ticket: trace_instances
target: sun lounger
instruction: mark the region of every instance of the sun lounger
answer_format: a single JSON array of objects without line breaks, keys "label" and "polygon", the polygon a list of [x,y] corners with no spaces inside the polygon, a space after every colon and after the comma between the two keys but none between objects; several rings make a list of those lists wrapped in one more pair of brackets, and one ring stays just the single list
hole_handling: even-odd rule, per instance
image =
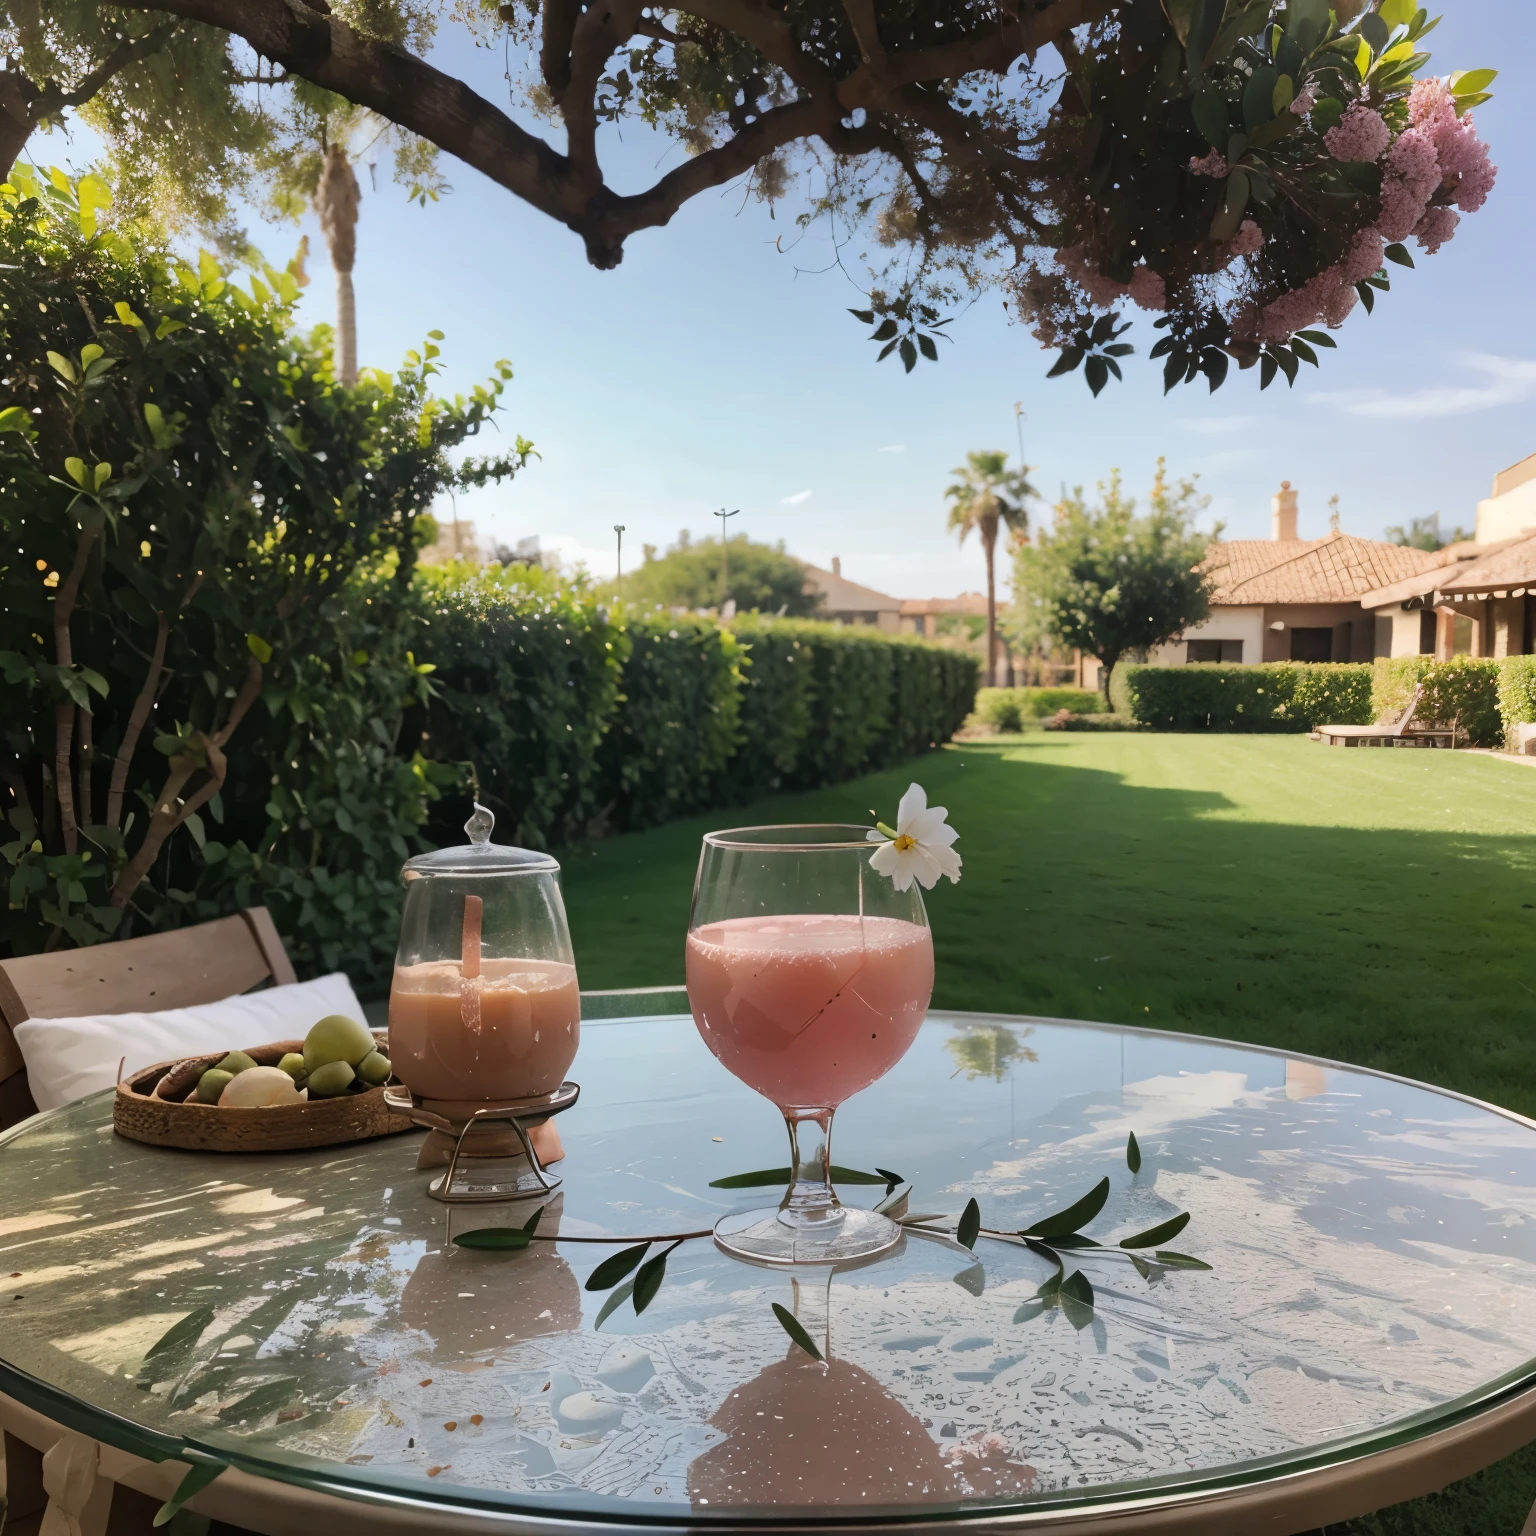
[{"label": "sun lounger", "polygon": [[1352,747],[1367,744],[1386,746],[1412,745],[1436,746],[1444,744],[1454,748],[1457,735],[1456,726],[1448,728],[1415,726],[1413,722],[1416,710],[1422,698],[1423,688],[1421,684],[1416,687],[1408,704],[1396,722],[1367,725],[1321,725],[1311,733],[1311,738],[1332,746]]}]

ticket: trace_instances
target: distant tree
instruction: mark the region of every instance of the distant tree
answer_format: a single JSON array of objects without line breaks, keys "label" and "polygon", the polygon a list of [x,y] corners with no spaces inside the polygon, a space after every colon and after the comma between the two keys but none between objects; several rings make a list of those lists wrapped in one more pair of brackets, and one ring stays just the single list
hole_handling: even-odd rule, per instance
[{"label": "distant tree", "polygon": [[[721,544],[716,538],[694,541],[685,531],[668,551],[658,558],[652,546],[645,546],[643,564],[624,573],[622,597],[629,602],[695,609],[713,608],[721,605]],[[821,598],[805,591],[804,568],[779,545],[756,543],[739,536],[729,543],[729,585],[723,597],[734,600],[738,611],[780,612],[799,617],[815,616]]]},{"label": "distant tree", "polygon": [[1090,506],[1080,486],[1055,506],[1055,525],[1017,552],[1018,586],[1028,593],[1046,630],[1062,644],[1095,656],[1101,662],[1101,685],[1107,705],[1113,669],[1125,654],[1166,642],[1208,616],[1212,577],[1202,567],[1209,541],[1193,527],[1193,516],[1209,503],[1192,478],[1169,483],[1164,460],[1159,458],[1146,514],[1136,515],[1136,501],[1124,494],[1119,470],[1098,485],[1098,504]]},{"label": "distant tree", "polygon": [[989,685],[996,681],[997,641],[995,582],[995,551],[1000,528],[1005,527],[1019,536],[1028,532],[1027,501],[1036,494],[1026,477],[1028,465],[1016,470],[1009,469],[1005,453],[994,451],[971,451],[965,465],[951,471],[957,478],[944,492],[949,505],[948,528],[957,533],[962,544],[973,530],[979,536],[985,557],[987,607],[986,630],[986,678]]},{"label": "distant tree", "polygon": [[1440,513],[1436,513],[1412,519],[1407,526],[1389,526],[1384,530],[1387,540],[1395,544],[1430,552],[1436,552],[1450,544],[1473,539],[1473,533],[1456,526],[1443,536],[1439,524]]}]

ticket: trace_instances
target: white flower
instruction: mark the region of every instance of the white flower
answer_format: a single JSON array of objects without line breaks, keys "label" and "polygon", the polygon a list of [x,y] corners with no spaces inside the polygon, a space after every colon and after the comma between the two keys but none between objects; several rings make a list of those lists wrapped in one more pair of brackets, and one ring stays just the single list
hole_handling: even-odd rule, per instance
[{"label": "white flower", "polygon": [[867,833],[868,840],[881,844],[870,857],[870,866],[879,874],[890,877],[897,892],[907,891],[915,878],[924,889],[932,889],[943,874],[958,883],[962,861],[952,847],[959,834],[947,824],[947,808],[939,807],[928,808],[925,790],[914,782],[900,800],[895,831],[883,826]]}]

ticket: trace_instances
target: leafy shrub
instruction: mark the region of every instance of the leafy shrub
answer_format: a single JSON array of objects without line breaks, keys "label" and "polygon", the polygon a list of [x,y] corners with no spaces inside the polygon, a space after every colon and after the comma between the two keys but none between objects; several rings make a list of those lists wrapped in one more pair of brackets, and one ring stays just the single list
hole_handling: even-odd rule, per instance
[{"label": "leafy shrub", "polygon": [[1518,655],[1501,659],[1498,664],[1498,708],[1508,747],[1514,747],[1514,726],[1536,722],[1536,656]]},{"label": "leafy shrub", "polygon": [[0,942],[11,953],[170,926],[265,899],[301,967],[372,964],[393,944],[399,860],[413,849],[436,781],[432,770],[396,745],[404,707],[430,689],[429,668],[411,657],[408,616],[418,517],[444,487],[510,472],[526,453],[454,471],[445,454],[488,420],[509,369],[463,404],[432,397],[433,344],[395,376],[367,370],[354,388],[335,383],[326,330],[306,335],[294,326],[295,276],[267,268],[241,288],[206,254],[192,267],[143,234],[102,236],[66,178],[40,183],[18,166],[0,196],[0,330],[9,362],[0,389],[0,531],[11,554],[0,570],[0,726],[7,750],[3,806],[15,838],[0,848],[10,879]]},{"label": "leafy shrub", "polygon": [[[498,816],[496,840],[539,848],[579,839],[614,794],[599,768],[597,752],[619,706],[620,677],[631,641],[603,607],[541,571],[451,566],[422,571],[417,578],[419,605],[417,650],[435,664],[435,696],[415,719],[423,752],[440,763],[465,765],[471,790]],[[464,793],[445,798],[431,825],[431,834],[438,843],[460,842],[469,807]]]},{"label": "leafy shrub", "polygon": [[1460,655],[1443,661],[1421,655],[1379,659],[1375,664],[1373,700],[1378,715],[1398,714],[1406,707],[1417,684],[1423,683],[1423,693],[1415,715],[1416,723],[1449,729],[1456,724],[1473,746],[1497,745],[1502,737],[1499,703],[1500,664],[1492,659]]},{"label": "leafy shrub", "polygon": [[1090,714],[1101,710],[1102,698],[1096,691],[1067,687],[1020,687],[1016,688],[982,688],[977,694],[973,720],[978,724],[996,731],[1007,732],[1021,730],[1024,721],[1050,717],[1063,710],[1076,714]]},{"label": "leafy shrub", "polygon": [[624,628],[630,652],[623,665],[617,710],[597,752],[604,817],[621,830],[649,827],[718,803],[719,784],[737,748],[741,705],[740,645],[732,631],[710,618],[661,614],[627,617]]},{"label": "leafy shrub", "polygon": [[925,752],[949,739],[970,714],[974,705],[979,666],[975,658],[961,653],[908,640],[889,641],[893,666],[894,694],[886,732],[876,744],[870,766],[886,766]]},{"label": "leafy shrub", "polygon": [[1046,731],[1080,732],[1135,731],[1143,728],[1136,722],[1121,715],[1100,713],[1080,713],[1064,708],[1043,723]]},{"label": "leafy shrub", "polygon": [[732,629],[741,645],[740,747],[730,762],[721,798],[725,801],[742,803],[792,784],[803,744],[812,726],[815,684],[811,633],[801,624],[746,615],[734,620]]},{"label": "leafy shrub", "polygon": [[1368,664],[1284,662],[1245,666],[1237,665],[1132,666],[1125,669],[1123,712],[1142,725],[1168,731],[1278,732],[1308,730],[1319,724],[1369,723],[1371,717],[1372,669]]}]

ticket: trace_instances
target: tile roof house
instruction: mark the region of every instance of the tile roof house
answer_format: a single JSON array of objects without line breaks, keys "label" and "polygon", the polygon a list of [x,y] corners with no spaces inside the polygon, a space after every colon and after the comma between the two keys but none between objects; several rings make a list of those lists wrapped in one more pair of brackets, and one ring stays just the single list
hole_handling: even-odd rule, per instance
[{"label": "tile roof house", "polygon": [[[1285,480],[1272,500],[1272,538],[1212,543],[1205,564],[1215,578],[1210,617],[1176,639],[1152,650],[1147,659],[1156,666],[1193,662],[1255,663],[1289,660],[1319,662],[1369,661],[1379,655],[1414,653],[1433,648],[1434,620],[1426,624],[1418,611],[1386,613],[1364,607],[1362,598],[1438,567],[1439,556],[1417,549],[1347,534],[1335,527],[1317,540],[1298,537],[1298,492]],[[1083,686],[1096,685],[1097,663],[1085,661]]]},{"label": "tile roof house", "polygon": [[820,595],[821,601],[819,617],[848,625],[870,625],[889,633],[897,632],[902,600],[850,581],[842,575],[840,557],[834,557],[830,572],[802,562],[805,578],[805,591]]},{"label": "tile roof house", "polygon": [[901,601],[899,626],[901,633],[933,638],[939,633],[939,620],[950,617],[977,618],[985,620],[987,612],[987,600],[983,593],[969,592],[954,598],[907,599]]}]

